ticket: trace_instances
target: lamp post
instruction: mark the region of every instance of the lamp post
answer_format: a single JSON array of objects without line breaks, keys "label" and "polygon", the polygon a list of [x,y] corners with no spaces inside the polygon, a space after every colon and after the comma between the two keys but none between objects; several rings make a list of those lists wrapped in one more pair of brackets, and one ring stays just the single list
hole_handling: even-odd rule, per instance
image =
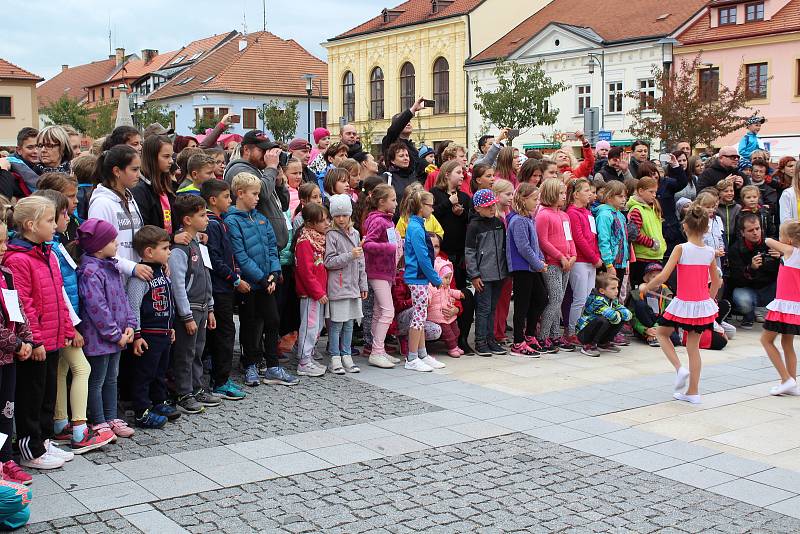
[{"label": "lamp post", "polygon": [[[673,48],[675,44],[680,44],[677,40],[671,37],[665,37],[655,43],[661,46],[662,56],[662,86],[665,91],[670,83],[671,70],[674,59],[673,54]],[[666,133],[663,129],[663,122],[662,125],[662,129],[660,150],[663,154],[666,150],[667,144]]]},{"label": "lamp post", "polygon": [[604,97],[605,75],[604,49],[599,54],[595,53],[589,53],[587,63],[588,71],[590,75],[594,75],[596,65],[600,67],[601,80],[600,95],[600,128],[604,129]]},{"label": "lamp post", "polygon": [[312,131],[311,128],[311,96],[313,92],[313,81],[316,75],[307,73],[302,75],[306,82],[307,104],[307,121],[308,133],[307,138],[310,143],[311,140]]}]

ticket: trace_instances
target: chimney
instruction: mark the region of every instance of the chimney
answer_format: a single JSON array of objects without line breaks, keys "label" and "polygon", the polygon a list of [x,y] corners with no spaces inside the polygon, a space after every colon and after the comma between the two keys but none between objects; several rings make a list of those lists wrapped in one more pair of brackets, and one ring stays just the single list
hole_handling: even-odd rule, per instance
[{"label": "chimney", "polygon": [[63,72],[69,69],[69,65],[65,64],[62,64],[62,72]]},{"label": "chimney", "polygon": [[142,49],[141,52],[141,57],[144,63],[148,63],[154,59],[158,54],[158,50],[152,49]]},{"label": "chimney", "polygon": [[123,48],[116,48],[115,53],[116,65],[119,66],[124,62],[125,54],[125,49]]},{"label": "chimney", "polygon": [[246,49],[246,48],[248,44],[247,40],[243,38],[242,37],[239,41],[239,43],[238,48],[240,52]]}]

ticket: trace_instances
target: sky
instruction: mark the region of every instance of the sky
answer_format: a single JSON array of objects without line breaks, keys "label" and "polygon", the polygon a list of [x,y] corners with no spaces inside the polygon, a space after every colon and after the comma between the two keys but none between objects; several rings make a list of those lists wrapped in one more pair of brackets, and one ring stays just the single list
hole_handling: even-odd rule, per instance
[{"label": "sky", "polygon": [[[112,31],[112,48],[123,47],[128,54],[150,48],[165,52],[178,49],[194,40],[234,30],[241,31],[245,19],[248,32],[261,31],[263,24],[262,0],[171,0],[138,0],[131,2],[114,2],[95,0],[2,0],[4,15],[10,15],[12,20],[5,20],[0,48],[0,57],[45,78],[50,78],[59,72],[63,63],[73,66],[107,58],[109,53],[109,19]],[[266,0],[267,30],[284,39],[293,38],[313,54],[325,60],[326,55],[321,43],[379,14],[381,9],[399,4],[402,0]]]}]

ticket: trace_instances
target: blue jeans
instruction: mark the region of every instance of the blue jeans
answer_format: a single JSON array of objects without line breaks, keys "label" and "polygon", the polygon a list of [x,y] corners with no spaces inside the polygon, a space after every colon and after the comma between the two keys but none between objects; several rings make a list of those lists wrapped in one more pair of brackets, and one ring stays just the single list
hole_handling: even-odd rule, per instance
[{"label": "blue jeans", "polygon": [[739,311],[743,316],[743,320],[751,322],[755,320],[754,308],[765,306],[775,299],[776,289],[776,284],[771,284],[762,288],[737,287],[733,289],[732,298],[735,309]]},{"label": "blue jeans", "polygon": [[487,342],[492,338],[494,326],[494,316],[497,303],[499,299],[503,283],[502,279],[497,281],[483,281],[484,288],[481,292],[476,291],[475,295],[476,307],[475,334],[475,341],[476,345]]},{"label": "blue jeans", "polygon": [[89,421],[93,424],[101,424],[118,418],[117,405],[117,379],[119,367],[120,352],[117,353],[87,357],[91,367],[88,388],[88,401],[87,405]]},{"label": "blue jeans", "polygon": [[331,356],[351,355],[351,347],[354,321],[352,319],[344,322],[338,322],[330,321],[329,340],[329,352]]}]

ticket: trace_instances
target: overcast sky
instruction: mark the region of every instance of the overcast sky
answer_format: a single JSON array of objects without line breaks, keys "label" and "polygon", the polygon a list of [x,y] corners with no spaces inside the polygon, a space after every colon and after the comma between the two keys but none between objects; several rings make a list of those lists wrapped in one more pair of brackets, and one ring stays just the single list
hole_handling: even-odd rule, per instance
[{"label": "overcast sky", "polygon": [[[49,78],[58,73],[62,64],[78,65],[106,58],[109,50],[108,29],[111,22],[113,48],[124,47],[129,54],[149,47],[164,52],[177,49],[193,40],[233,30],[241,31],[245,15],[248,33],[261,30],[263,22],[262,0],[194,0],[190,1],[144,0],[117,2],[94,0],[1,0],[4,16],[0,57],[45,78]],[[382,8],[399,4],[402,0],[267,0],[267,30],[285,39],[293,38],[314,55],[326,60],[325,52],[320,43],[378,14]]]}]

